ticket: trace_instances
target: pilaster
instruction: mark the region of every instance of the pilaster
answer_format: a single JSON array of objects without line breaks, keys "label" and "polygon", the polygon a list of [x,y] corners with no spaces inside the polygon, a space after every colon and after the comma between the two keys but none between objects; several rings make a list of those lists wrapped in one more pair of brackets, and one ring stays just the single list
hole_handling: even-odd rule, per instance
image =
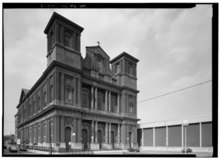
[{"label": "pilaster", "polygon": [[91,108],[94,108],[93,104],[94,106],[94,95],[93,97],[94,93],[94,87],[92,85],[91,90]]}]

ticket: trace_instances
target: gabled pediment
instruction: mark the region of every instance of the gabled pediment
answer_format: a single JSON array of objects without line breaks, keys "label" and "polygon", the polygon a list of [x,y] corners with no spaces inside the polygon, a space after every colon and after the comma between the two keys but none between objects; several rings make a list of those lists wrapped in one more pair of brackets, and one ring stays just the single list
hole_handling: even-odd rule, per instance
[{"label": "gabled pediment", "polygon": [[90,47],[86,47],[87,50],[89,50],[98,56],[102,57],[103,58],[110,59],[110,58],[104,50],[99,46],[92,46]]},{"label": "gabled pediment", "polygon": [[19,103],[21,103],[22,102],[29,91],[29,90],[26,89],[22,89],[21,91]]},{"label": "gabled pediment", "polygon": [[93,46],[91,47],[86,47],[86,56],[84,60],[83,58],[83,68],[87,70],[99,72],[100,74],[105,75],[111,76],[113,75],[111,70],[110,68],[110,64],[109,62],[110,58],[104,50],[99,46]]}]

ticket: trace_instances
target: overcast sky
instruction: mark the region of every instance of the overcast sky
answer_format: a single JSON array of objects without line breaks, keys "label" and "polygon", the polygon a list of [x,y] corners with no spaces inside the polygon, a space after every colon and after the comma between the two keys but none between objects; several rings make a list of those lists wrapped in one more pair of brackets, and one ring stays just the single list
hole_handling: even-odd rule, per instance
[{"label": "overcast sky", "polygon": [[[4,96],[5,134],[14,133],[14,116],[17,111],[16,107],[19,101],[21,90],[23,88],[30,89],[40,77],[46,68],[46,63],[47,45],[46,36],[43,32],[48,22],[54,11],[76,23],[84,28],[81,37],[81,48],[82,56],[85,57],[85,47],[96,45],[99,40],[101,46],[111,58],[111,59],[124,51],[136,57],[140,60],[137,67],[138,87],[138,102],[143,100],[209,80],[211,80],[211,29],[212,5],[198,5],[194,8],[190,9],[49,9],[10,9],[4,10]],[[141,120],[140,123],[173,119],[187,119],[203,115],[211,116],[212,111],[211,102],[211,81],[209,83],[159,98],[137,104],[138,108],[138,116]]]}]

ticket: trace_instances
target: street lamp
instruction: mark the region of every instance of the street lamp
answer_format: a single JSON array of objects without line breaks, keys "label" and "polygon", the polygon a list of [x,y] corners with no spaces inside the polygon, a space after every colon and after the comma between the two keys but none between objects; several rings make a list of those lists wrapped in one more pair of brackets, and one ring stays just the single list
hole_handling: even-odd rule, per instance
[{"label": "street lamp", "polygon": [[184,151],[186,155],[187,143],[187,134],[186,136],[187,132],[187,127],[189,124],[187,120],[184,120],[183,123],[184,131],[184,135],[185,139],[184,137],[185,143],[184,141],[185,145],[184,144],[185,148]]}]

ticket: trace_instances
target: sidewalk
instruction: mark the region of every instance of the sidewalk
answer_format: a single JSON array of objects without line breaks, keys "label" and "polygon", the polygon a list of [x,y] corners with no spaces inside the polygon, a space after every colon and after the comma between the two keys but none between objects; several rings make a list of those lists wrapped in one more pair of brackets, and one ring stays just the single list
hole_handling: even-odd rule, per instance
[{"label": "sidewalk", "polygon": [[98,151],[94,151],[94,155],[105,154],[123,154],[123,152],[129,152],[126,150],[102,150]]}]

